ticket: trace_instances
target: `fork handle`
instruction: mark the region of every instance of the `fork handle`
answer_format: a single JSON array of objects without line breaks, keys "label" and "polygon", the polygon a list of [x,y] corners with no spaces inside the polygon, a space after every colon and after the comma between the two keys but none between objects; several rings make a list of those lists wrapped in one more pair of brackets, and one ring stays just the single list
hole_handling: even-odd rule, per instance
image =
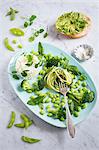
[{"label": "fork handle", "polygon": [[68,131],[70,136],[73,138],[75,137],[75,127],[71,118],[71,116],[68,104],[65,94],[64,97],[66,100],[66,117],[67,131]]}]

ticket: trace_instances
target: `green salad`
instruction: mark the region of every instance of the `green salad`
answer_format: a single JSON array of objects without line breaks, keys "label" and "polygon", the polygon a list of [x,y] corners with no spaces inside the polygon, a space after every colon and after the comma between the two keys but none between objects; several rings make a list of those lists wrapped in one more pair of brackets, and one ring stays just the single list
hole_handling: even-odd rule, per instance
[{"label": "green salad", "polygon": [[81,13],[77,12],[67,12],[69,13],[65,13],[58,18],[56,22],[56,28],[58,31],[63,33],[67,35],[74,35],[79,33],[83,31],[85,27],[87,27],[89,24],[87,17]]},{"label": "green salad", "polygon": [[[27,104],[29,105],[38,106],[39,108],[39,113],[42,115],[48,115],[46,116],[51,117],[54,119],[58,119],[63,122],[66,118],[66,110],[65,106],[66,102],[62,94],[60,94],[59,89],[59,83],[65,83],[68,87],[69,89],[67,93],[66,97],[68,101],[70,111],[73,116],[78,117],[80,113],[81,110],[86,108],[90,102],[91,103],[94,99],[94,92],[90,90],[90,89],[87,82],[85,74],[84,74],[75,66],[69,63],[69,61],[66,56],[63,55],[59,56],[53,56],[53,55],[49,53],[45,54],[44,49],[41,43],[42,42],[39,42],[38,46],[38,50],[36,53],[33,49],[31,52],[25,53],[24,53],[17,59],[15,68],[16,68],[12,73],[13,78],[17,79],[18,81],[21,77],[21,82],[20,86],[23,91],[33,94],[28,100],[27,98]],[[35,77],[35,80],[31,80],[34,79]]]}]

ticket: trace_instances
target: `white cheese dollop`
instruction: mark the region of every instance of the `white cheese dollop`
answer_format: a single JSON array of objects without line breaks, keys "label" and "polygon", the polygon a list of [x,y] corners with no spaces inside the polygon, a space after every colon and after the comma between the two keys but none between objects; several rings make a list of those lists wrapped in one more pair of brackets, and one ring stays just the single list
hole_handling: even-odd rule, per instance
[{"label": "white cheese dollop", "polygon": [[39,61],[37,56],[33,55],[33,64],[30,66],[25,65],[29,62],[28,61],[25,55],[24,54],[22,55],[18,58],[16,62],[16,66],[14,67],[16,67],[16,71],[20,74],[25,70],[29,70],[27,72],[27,78],[31,78],[35,76],[39,73],[39,68],[35,68],[35,63],[36,65]]}]

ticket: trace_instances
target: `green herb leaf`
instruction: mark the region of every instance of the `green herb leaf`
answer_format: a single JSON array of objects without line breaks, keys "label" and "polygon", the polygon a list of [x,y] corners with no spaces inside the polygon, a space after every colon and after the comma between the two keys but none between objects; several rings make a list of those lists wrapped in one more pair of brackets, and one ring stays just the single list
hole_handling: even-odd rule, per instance
[{"label": "green herb leaf", "polygon": [[29,19],[30,22],[33,22],[37,17],[34,15],[32,15]]},{"label": "green herb leaf", "polygon": [[38,53],[41,55],[45,54],[44,53],[44,49],[41,43],[42,42],[39,42],[38,47]]},{"label": "green herb leaf", "polygon": [[40,29],[39,32],[40,33],[44,32],[44,29]]},{"label": "green herb leaf", "polygon": [[46,38],[48,35],[48,33],[46,32],[43,37]]},{"label": "green herb leaf", "polygon": [[19,80],[19,76],[17,74],[13,74],[12,77],[17,80]]},{"label": "green herb leaf", "polygon": [[9,8],[11,9],[7,12],[6,16],[10,16],[10,19],[11,21],[15,20],[15,14],[19,12],[18,11],[12,8]]},{"label": "green herb leaf", "polygon": [[20,74],[24,77],[28,76],[27,75],[27,71],[29,70],[25,70]]}]

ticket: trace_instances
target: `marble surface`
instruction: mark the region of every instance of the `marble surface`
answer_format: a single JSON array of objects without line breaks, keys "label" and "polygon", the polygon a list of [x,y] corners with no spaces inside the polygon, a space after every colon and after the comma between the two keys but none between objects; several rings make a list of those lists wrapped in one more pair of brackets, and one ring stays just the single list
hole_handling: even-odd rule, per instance
[{"label": "marble surface", "polygon": [[[75,139],[72,140],[68,138],[66,130],[54,127],[46,123],[31,113],[22,103],[14,92],[8,81],[7,68],[9,62],[12,56],[19,50],[15,47],[16,51],[14,53],[6,50],[3,44],[3,39],[8,36],[11,41],[14,37],[9,34],[9,28],[14,27],[21,27],[24,21],[19,17],[23,16],[27,16],[33,14],[35,14],[39,17],[33,27],[41,27],[48,28],[49,34],[48,38],[44,39],[41,36],[35,40],[38,41],[42,41],[51,43],[61,48],[70,53],[73,48],[80,44],[85,43],[92,45],[94,49],[94,56],[90,60],[85,62],[81,64],[89,73],[92,77],[96,86],[98,92],[99,90],[99,36],[99,16],[98,18],[99,10],[99,5],[97,2],[97,0],[93,2],[90,0],[90,4],[81,0],[78,3],[78,0],[74,3],[73,0],[66,1],[64,0],[53,0],[48,1],[40,0],[32,1],[34,0],[0,0],[0,30],[1,28],[0,35],[0,150],[31,150],[35,149],[42,150],[66,150],[64,149],[73,150],[99,150],[99,96],[97,99],[97,103],[91,115],[83,122],[76,126],[77,133]],[[58,35],[54,30],[54,23],[57,17],[65,11],[73,11],[71,10],[77,11],[81,11],[88,14],[92,19],[93,24],[91,30],[88,35],[80,39],[70,40],[66,39],[62,36]],[[21,118],[19,117],[20,113],[25,113],[34,119],[36,125],[32,126],[27,130],[18,129],[14,127],[11,129],[6,128],[9,118],[11,111],[15,111],[17,115],[18,122]],[[19,139],[23,135],[30,136],[36,138],[41,138],[42,140],[41,142],[33,145],[24,143]],[[9,21],[9,17],[4,17],[9,7],[13,7],[19,10],[19,14],[17,16],[15,21]],[[19,38],[19,40],[24,46],[29,44],[27,38],[31,32],[31,28],[28,29],[30,30],[26,31],[26,36],[23,38]]]}]

